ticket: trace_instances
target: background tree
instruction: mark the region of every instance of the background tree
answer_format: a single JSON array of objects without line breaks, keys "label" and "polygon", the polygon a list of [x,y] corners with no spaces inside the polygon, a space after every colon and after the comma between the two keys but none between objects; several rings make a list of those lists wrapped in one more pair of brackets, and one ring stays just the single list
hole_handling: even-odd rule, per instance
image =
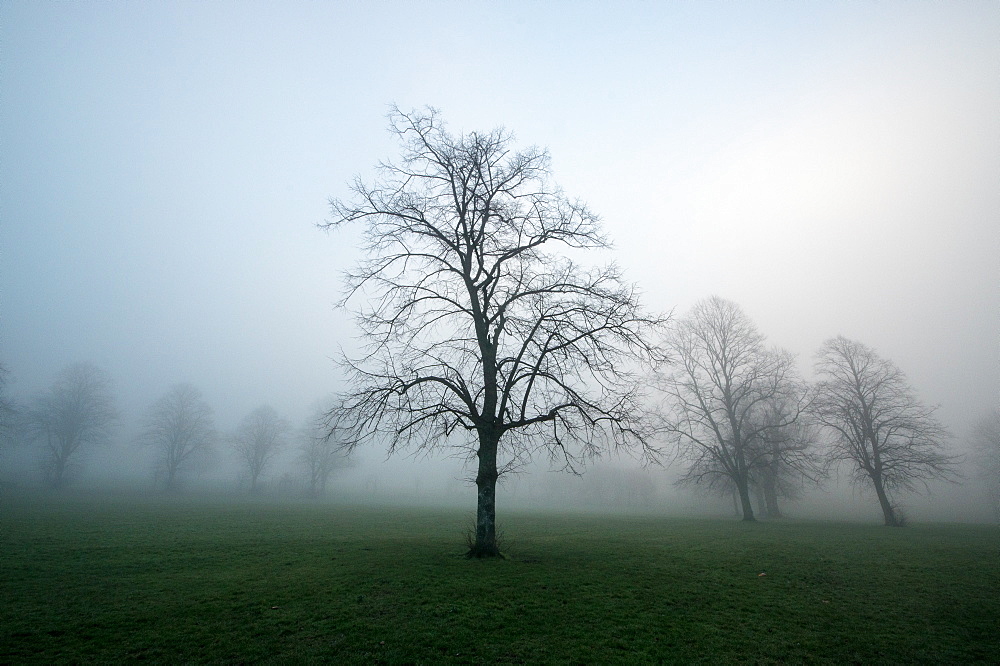
[{"label": "background tree", "polygon": [[12,444],[17,439],[19,410],[14,400],[9,396],[7,388],[8,387],[9,371],[5,364],[0,363],[0,450]]},{"label": "background tree", "polygon": [[309,492],[311,496],[316,497],[324,495],[330,477],[335,470],[351,467],[352,461],[335,439],[327,435],[324,416],[321,414],[310,419],[301,432],[301,444],[299,450],[299,458],[305,469],[309,482]]},{"label": "background tree", "polygon": [[825,475],[822,458],[817,447],[818,435],[814,426],[802,418],[794,417],[794,413],[803,411],[804,397],[801,386],[790,401],[784,394],[766,402],[758,412],[762,427],[757,437],[752,443],[751,485],[759,496],[761,513],[768,518],[781,518],[782,514],[779,504],[781,499],[793,500],[798,498],[806,484],[818,485]]},{"label": "background tree", "polygon": [[26,424],[29,439],[40,444],[43,457],[43,467],[47,480],[53,488],[65,485],[72,460],[80,450],[108,441],[117,416],[109,380],[102,370],[91,364],[81,363],[68,366],[58,375],[50,388],[36,399],[26,415]]},{"label": "background tree", "polygon": [[158,458],[156,464],[157,477],[162,480],[166,489],[175,490],[178,484],[180,471],[193,462],[196,457],[207,452],[215,438],[215,434],[212,409],[203,399],[199,390],[190,384],[180,384],[173,387],[153,404],[146,415],[140,437],[142,442],[156,449]]},{"label": "background tree", "polygon": [[942,453],[948,434],[934,416],[934,409],[926,407],[917,399],[904,374],[890,361],[879,357],[874,350],[861,343],[839,336],[825,342],[817,354],[816,371],[820,379],[813,410],[817,420],[834,434],[829,457],[832,462],[845,462],[850,466],[854,483],[870,484],[878,499],[887,526],[898,526],[903,523],[889,496],[900,489],[914,491],[919,482],[926,488],[928,479],[955,478],[955,458]]},{"label": "background tree", "polygon": [[271,406],[265,405],[254,410],[243,419],[233,437],[233,446],[248,475],[250,483],[249,489],[252,494],[258,492],[258,483],[263,473],[284,445],[284,438],[288,430],[288,425]]},{"label": "background tree", "polygon": [[803,389],[794,369],[794,359],[789,353],[766,347],[764,337],[736,303],[715,296],[697,303],[687,317],[673,325],[666,344],[678,361],[661,379],[667,397],[663,418],[663,430],[677,445],[678,455],[691,463],[681,483],[707,483],[725,490],[730,487],[727,479],[737,488],[744,521],[755,520],[750,495],[754,469],[773,458],[793,460],[792,447],[779,433],[799,421],[805,402]]},{"label": "background tree", "polygon": [[390,452],[409,445],[421,450],[456,446],[477,464],[476,535],[470,556],[497,556],[495,511],[497,477],[540,452],[571,471],[584,459],[609,448],[634,447],[650,452],[650,433],[643,421],[640,363],[658,360],[655,330],[664,320],[642,312],[634,287],[624,283],[616,266],[585,270],[557,251],[608,248],[597,217],[580,202],[567,199],[550,181],[550,156],[537,148],[515,151],[510,134],[501,129],[453,136],[444,130],[435,110],[405,115],[396,108],[390,114],[391,128],[403,145],[401,162],[380,164],[380,177],[372,186],[356,180],[353,201],[331,200],[333,220],[321,226],[334,229],[353,222],[364,222],[366,259],[348,277],[344,303],[357,302],[357,322],[368,345],[359,359],[343,359],[352,387],[329,413],[327,424],[349,450],[365,441],[387,439]]},{"label": "background tree", "polygon": [[983,417],[976,425],[972,432],[972,440],[974,460],[980,474],[986,485],[996,516],[1000,519],[1000,408]]}]

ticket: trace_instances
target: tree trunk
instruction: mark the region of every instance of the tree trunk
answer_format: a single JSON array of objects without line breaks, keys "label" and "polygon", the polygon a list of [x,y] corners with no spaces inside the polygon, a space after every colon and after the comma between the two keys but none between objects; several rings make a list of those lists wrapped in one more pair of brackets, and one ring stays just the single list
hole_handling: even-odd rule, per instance
[{"label": "tree trunk", "polygon": [[165,482],[165,489],[170,492],[177,490],[176,479],[176,467],[172,464],[168,467],[167,474],[167,478]]},{"label": "tree trunk", "polygon": [[873,479],[877,496],[884,515],[884,525],[892,527],[896,527],[900,526],[897,516],[888,498],[880,478]]},{"label": "tree trunk", "polygon": [[496,539],[495,499],[498,474],[496,461],[498,444],[498,438],[491,433],[480,433],[480,447],[478,452],[479,466],[476,480],[478,495],[475,536],[475,540],[466,556],[480,558],[501,556]]},{"label": "tree trunk", "polygon": [[766,470],[763,475],[762,486],[762,493],[765,505],[764,514],[766,518],[781,518],[782,516],[779,509],[778,498],[775,476],[771,470]]},{"label": "tree trunk", "polygon": [[737,481],[737,486],[740,497],[742,507],[743,521],[748,522],[754,522],[755,519],[749,492],[749,484],[745,478]]},{"label": "tree trunk", "polygon": [[59,489],[64,485],[66,468],[69,455],[66,452],[66,446],[60,446],[56,451],[54,458],[52,471],[51,472],[50,484],[53,489]]}]

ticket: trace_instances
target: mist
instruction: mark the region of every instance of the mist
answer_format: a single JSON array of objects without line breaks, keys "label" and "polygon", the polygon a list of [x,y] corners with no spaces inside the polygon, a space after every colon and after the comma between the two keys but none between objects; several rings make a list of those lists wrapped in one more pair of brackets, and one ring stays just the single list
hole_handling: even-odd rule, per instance
[{"label": "mist", "polygon": [[[346,382],[334,359],[362,346],[349,312],[333,307],[342,295],[343,275],[360,259],[361,230],[317,230],[353,178],[399,152],[385,125],[388,108],[438,107],[456,133],[509,128],[519,145],[549,148],[556,182],[599,214],[615,250],[587,261],[614,260],[638,286],[649,309],[680,314],[715,293],[740,304],[772,343],[794,352],[802,376],[812,381],[813,356],[824,340],[840,334],[866,342],[899,366],[950,432],[949,451],[964,457],[959,483],[931,482],[928,493],[904,494],[900,501],[912,521],[996,521],[968,448],[973,424],[1000,404],[1000,261],[1000,39],[1000,7],[991,3],[841,5],[636,5],[624,10],[601,4],[444,4],[434,6],[288,3],[268,7],[158,3],[127,5],[4,3],[0,8],[0,144],[0,361],[11,371],[4,392],[21,407],[30,405],[70,363],[90,362],[107,374],[118,414],[107,442],[78,451],[68,488],[158,494],[155,448],[139,442],[146,411],[173,385],[189,381],[212,409],[217,438],[201,459],[185,468],[179,492],[194,496],[252,497],[229,440],[245,415],[268,404],[290,425],[282,447],[265,470],[256,500],[473,508],[475,471],[464,458],[365,448],[332,473],[324,497],[310,499],[299,430]],[[541,458],[500,481],[497,505],[504,510],[733,517],[733,498],[676,483],[685,465],[665,455],[662,465],[646,465],[624,453],[591,461],[575,476]],[[878,505],[841,470],[783,507],[792,518],[878,521]],[[0,481],[6,490],[44,487],[37,446],[14,442],[0,449]]]}]

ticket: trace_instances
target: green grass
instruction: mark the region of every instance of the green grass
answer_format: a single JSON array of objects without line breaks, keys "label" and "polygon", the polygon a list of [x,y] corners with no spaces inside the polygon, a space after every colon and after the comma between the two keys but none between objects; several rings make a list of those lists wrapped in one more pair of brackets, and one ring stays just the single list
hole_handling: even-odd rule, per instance
[{"label": "green grass", "polygon": [[5,496],[0,501],[0,662],[211,662],[496,663],[771,662],[968,663],[1000,660],[1000,530],[996,526],[918,525],[904,529],[841,523],[776,522],[747,525],[734,521],[501,514],[508,558],[501,561],[465,560],[461,551],[471,512],[371,509],[327,505],[120,500],[89,496],[48,498]]}]

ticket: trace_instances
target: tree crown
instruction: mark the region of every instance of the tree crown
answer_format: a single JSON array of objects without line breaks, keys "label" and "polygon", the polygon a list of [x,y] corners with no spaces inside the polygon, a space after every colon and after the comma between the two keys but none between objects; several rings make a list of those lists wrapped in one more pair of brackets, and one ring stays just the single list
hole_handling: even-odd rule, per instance
[{"label": "tree crown", "polygon": [[325,228],[364,221],[366,259],[348,275],[344,304],[358,299],[357,319],[366,344],[362,357],[344,360],[354,388],[328,416],[331,429],[339,429],[347,447],[372,436],[388,436],[391,449],[411,443],[426,449],[448,442],[465,447],[471,434],[505,436],[512,450],[526,451],[531,441],[561,455],[567,465],[574,460],[566,445],[572,442],[595,454],[603,440],[623,445],[627,440],[649,442],[639,425],[640,390],[634,374],[638,361],[658,361],[653,339],[664,318],[643,313],[634,287],[625,283],[617,266],[584,270],[558,250],[608,247],[598,217],[577,201],[571,201],[551,183],[549,154],[536,148],[514,151],[510,134],[503,130],[454,136],[446,132],[436,111],[405,114],[394,108],[390,126],[403,145],[400,163],[382,163],[373,186],[356,179],[351,201],[331,200],[332,219]]}]

